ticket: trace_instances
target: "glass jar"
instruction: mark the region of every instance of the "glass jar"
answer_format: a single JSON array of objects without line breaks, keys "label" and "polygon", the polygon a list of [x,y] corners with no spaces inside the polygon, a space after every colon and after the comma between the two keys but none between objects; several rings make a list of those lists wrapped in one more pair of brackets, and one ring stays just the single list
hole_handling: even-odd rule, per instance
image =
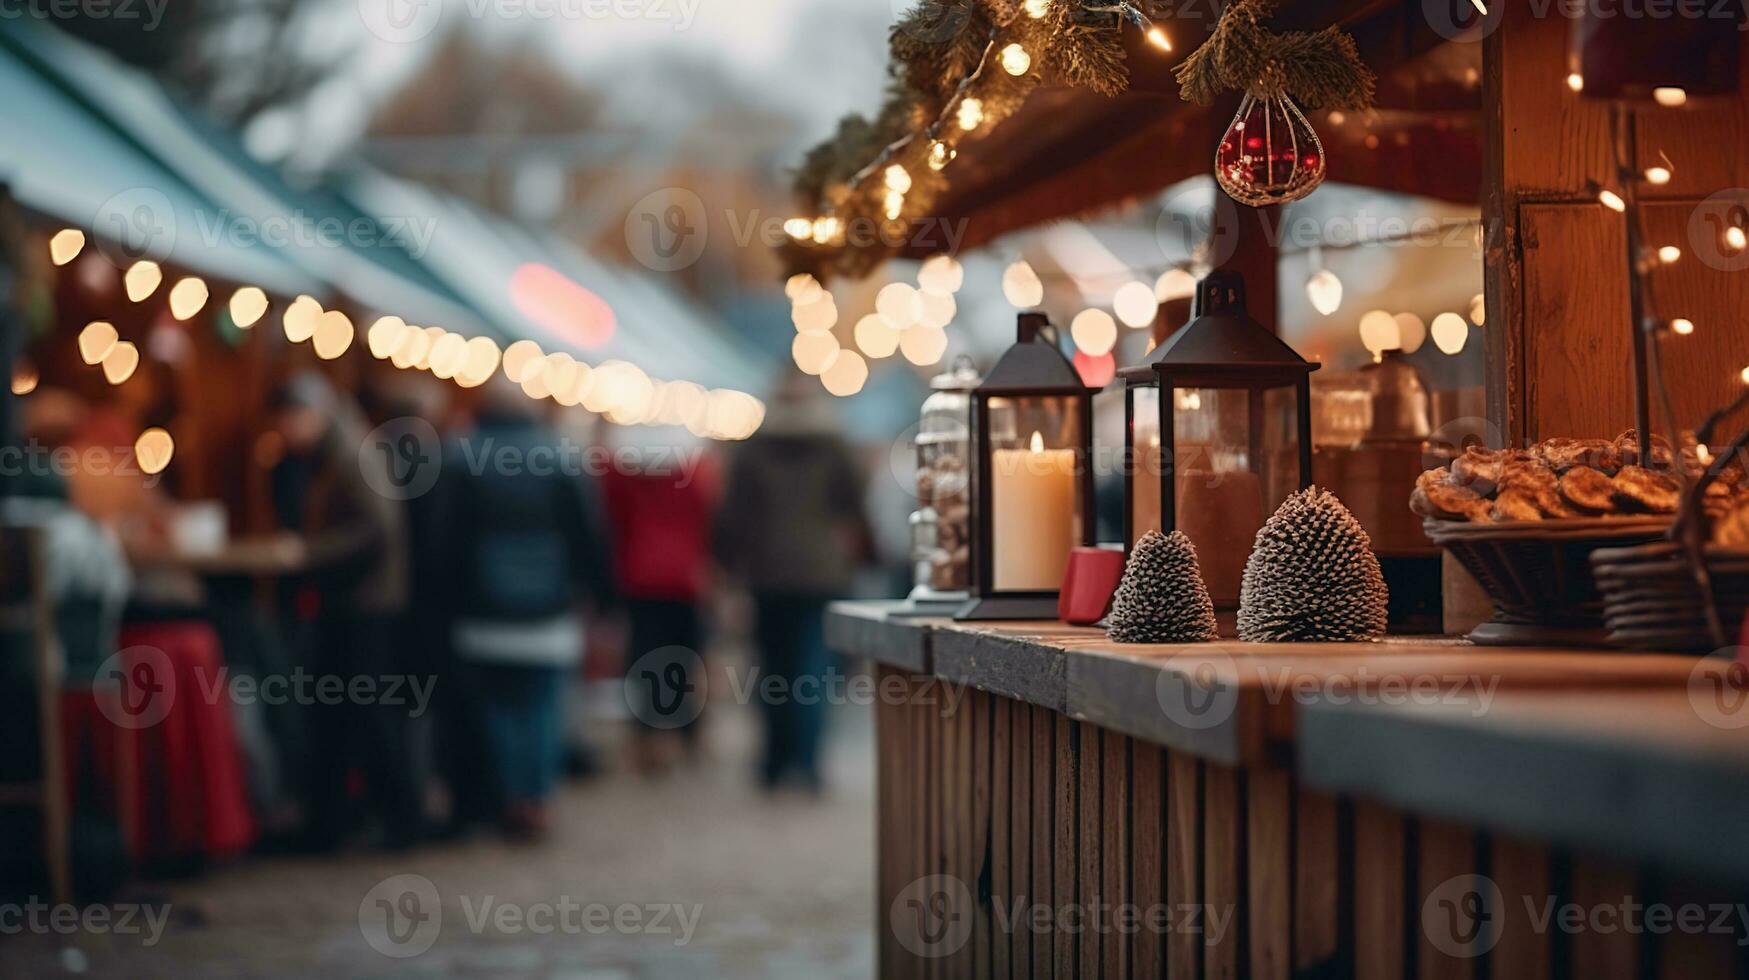
[{"label": "glass jar", "polygon": [[915,597],[936,593],[964,594],[970,587],[970,532],[971,510],[969,469],[971,446],[970,392],[981,381],[970,359],[962,355],[949,371],[931,380],[932,394],[924,401],[915,442],[918,510],[912,516]]}]

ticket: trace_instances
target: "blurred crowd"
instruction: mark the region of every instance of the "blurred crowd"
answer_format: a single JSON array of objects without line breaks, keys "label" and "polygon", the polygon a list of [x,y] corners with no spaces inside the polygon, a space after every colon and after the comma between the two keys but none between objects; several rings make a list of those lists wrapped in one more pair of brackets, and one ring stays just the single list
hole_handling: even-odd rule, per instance
[{"label": "blurred crowd", "polygon": [[[724,449],[616,444],[610,426],[582,430],[498,376],[464,404],[435,404],[367,389],[362,402],[316,373],[299,373],[274,389],[246,462],[270,505],[272,528],[237,533],[238,521],[173,500],[164,481],[123,466],[6,466],[0,483],[0,526],[40,528],[68,686],[131,682],[103,673],[135,624],[193,624],[214,634],[228,677],[311,679],[348,695],[229,704],[255,847],[324,853],[359,845],[399,849],[488,830],[531,842],[548,832],[553,794],[562,779],[620,765],[657,775],[705,763],[716,654],[738,636],[759,676],[792,691],[837,669],[823,643],[823,611],[875,548],[863,505],[867,484],[816,385],[784,384],[772,395],[766,423],[754,438]],[[754,697],[764,733],[754,780],[770,791],[822,793],[826,698]],[[48,386],[23,398],[14,444],[28,453],[82,453],[132,445],[115,413]],[[603,716],[629,734],[598,746]],[[352,696],[395,683],[404,697]]]}]

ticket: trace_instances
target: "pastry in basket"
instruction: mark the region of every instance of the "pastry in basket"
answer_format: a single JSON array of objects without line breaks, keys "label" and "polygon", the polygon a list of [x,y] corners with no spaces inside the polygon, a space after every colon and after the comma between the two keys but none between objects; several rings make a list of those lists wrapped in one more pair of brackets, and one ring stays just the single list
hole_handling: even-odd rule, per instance
[{"label": "pastry in basket", "polygon": [[1491,519],[1489,501],[1471,488],[1454,482],[1450,471],[1440,468],[1426,471],[1419,477],[1410,502],[1412,510],[1421,516],[1452,520],[1485,521]]},{"label": "pastry in basket", "polygon": [[1609,440],[1558,438],[1548,440],[1533,448],[1533,452],[1552,469],[1561,474],[1575,468],[1583,467],[1609,474],[1616,472],[1622,464],[1621,454],[1615,443]]},{"label": "pastry in basket", "polygon": [[1623,466],[1615,478],[1617,500],[1625,509],[1640,510],[1657,514],[1675,514],[1680,496],[1680,486],[1673,476],[1631,464]]},{"label": "pastry in basket", "polygon": [[1606,513],[1614,509],[1614,499],[1616,491],[1615,480],[1607,474],[1589,466],[1579,465],[1567,470],[1560,478],[1560,490],[1563,497],[1576,508],[1595,514]]}]

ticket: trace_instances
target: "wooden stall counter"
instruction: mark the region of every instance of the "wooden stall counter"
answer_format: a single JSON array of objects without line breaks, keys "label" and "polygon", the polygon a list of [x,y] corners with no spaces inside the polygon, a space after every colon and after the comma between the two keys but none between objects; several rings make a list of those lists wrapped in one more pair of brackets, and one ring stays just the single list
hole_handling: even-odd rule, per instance
[{"label": "wooden stall counter", "polygon": [[[1448,938],[1440,916],[1472,908],[1457,888],[1485,878],[1519,899],[1540,889],[1558,906],[1577,896],[1596,906],[1615,889],[1640,901],[1741,894],[1749,883],[1742,855],[1710,862],[1696,833],[1711,822],[1715,848],[1749,816],[1749,740],[1684,705],[1710,704],[1749,724],[1749,691],[1733,691],[1723,661],[1601,651],[1483,649],[1441,638],[1344,644],[1117,646],[1097,630],[1040,622],[963,624],[891,617],[892,605],[837,604],[827,631],[839,653],[870,658],[912,697],[882,700],[878,710],[880,976],[1698,976],[1686,965],[1716,963],[1749,937],[1740,919],[1735,936],[1668,932],[1632,946],[1635,956],[1615,963],[1623,934],[1567,933],[1546,921],[1529,940],[1510,931],[1524,916]],[[1607,826],[1562,817],[1561,800]],[[1592,877],[1590,853],[1607,855],[1609,873]],[[1603,738],[1613,714],[1636,718]],[[1527,885],[1506,872],[1541,867]]]}]

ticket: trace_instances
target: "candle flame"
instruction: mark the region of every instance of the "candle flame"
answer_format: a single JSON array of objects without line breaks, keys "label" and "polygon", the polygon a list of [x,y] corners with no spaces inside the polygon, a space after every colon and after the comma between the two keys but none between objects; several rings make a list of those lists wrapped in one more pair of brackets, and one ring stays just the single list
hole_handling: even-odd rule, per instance
[{"label": "candle flame", "polygon": [[1032,453],[1042,453],[1044,450],[1044,443],[1040,431],[1035,431],[1032,435],[1030,445]]}]

